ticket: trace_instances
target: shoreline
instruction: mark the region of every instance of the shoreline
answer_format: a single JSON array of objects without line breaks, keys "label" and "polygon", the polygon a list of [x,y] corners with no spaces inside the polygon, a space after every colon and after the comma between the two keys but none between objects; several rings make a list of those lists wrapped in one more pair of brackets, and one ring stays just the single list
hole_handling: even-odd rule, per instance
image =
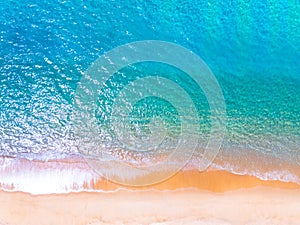
[{"label": "shoreline", "polygon": [[[48,162],[22,159],[10,159],[2,160],[0,175],[1,182],[15,182],[14,185],[5,187],[8,191],[0,190],[0,225],[67,224],[91,225],[118,224],[143,224],[162,225],[193,224],[222,224],[246,224],[250,225],[259,224],[293,224],[298,225],[300,220],[300,185],[296,183],[273,180],[261,180],[254,176],[234,174],[230,172],[211,168],[207,171],[201,172],[195,169],[183,170],[164,182],[140,188],[126,187],[110,182],[92,171],[82,159],[76,157],[58,161],[54,160]],[[60,192],[65,185],[69,185],[69,192]],[[17,189],[32,190],[25,192]]]},{"label": "shoreline", "polygon": [[286,182],[278,180],[263,180],[251,175],[240,175],[224,170],[219,170],[214,168],[210,168],[206,171],[201,172],[192,168],[182,170],[166,180],[159,183],[142,187],[123,186],[112,182],[92,170],[84,159],[79,157],[71,157],[60,160],[52,160],[46,161],[21,159],[15,158],[2,158],[2,164],[0,164],[0,189],[6,191],[20,191],[38,195],[39,194],[52,194],[67,193],[85,191],[93,192],[102,191],[109,191],[121,189],[140,190],[154,189],[159,190],[171,190],[189,188],[194,188],[219,193],[245,188],[251,188],[259,186],[289,189],[300,189],[300,184],[295,182]]}]

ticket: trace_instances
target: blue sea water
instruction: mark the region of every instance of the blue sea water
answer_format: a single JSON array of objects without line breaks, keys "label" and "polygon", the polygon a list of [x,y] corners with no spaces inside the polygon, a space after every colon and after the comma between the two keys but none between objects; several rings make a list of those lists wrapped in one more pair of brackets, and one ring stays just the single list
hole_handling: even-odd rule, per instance
[{"label": "blue sea water", "polygon": [[[252,151],[282,159],[295,164],[300,164],[300,21],[300,3],[296,0],[242,1],[235,0],[213,1],[178,1],[174,0],[132,1],[104,1],[100,0],[84,1],[46,1],[42,0],[6,1],[1,0],[0,7],[0,155],[6,155],[33,158],[37,157],[52,158],[62,157],[78,152],[72,136],[70,125],[73,102],[78,84],[88,67],[98,58],[106,52],[121,45],[135,41],[148,40],[160,40],[175,43],[189,49],[201,57],[215,74],[225,98],[227,118],[226,136],[220,152],[220,159],[223,151],[230,154],[232,149],[238,149],[237,158],[242,158]],[[157,71],[178,82],[192,97],[202,114],[201,135],[205,136],[210,127],[209,108],[205,97],[201,91],[194,91],[195,86],[175,78],[177,72],[157,65]],[[138,65],[133,69],[126,68],[109,83],[108,96],[100,97],[99,102],[118,90],[118,85],[150,71],[156,66]],[[159,110],[163,111],[163,118],[171,120],[171,127],[179,123],[173,115],[177,112],[167,102],[152,100],[148,104],[157,106],[152,112],[147,109],[143,110],[147,114],[158,114]],[[106,105],[99,105],[105,110],[110,101],[106,99]],[[167,107],[170,113],[165,113]],[[99,118],[99,123],[105,123]]]}]

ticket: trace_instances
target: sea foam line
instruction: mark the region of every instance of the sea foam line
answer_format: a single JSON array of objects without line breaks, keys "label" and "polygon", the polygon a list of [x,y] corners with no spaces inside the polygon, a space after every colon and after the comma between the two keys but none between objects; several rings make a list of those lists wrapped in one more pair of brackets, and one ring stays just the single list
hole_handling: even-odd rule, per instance
[{"label": "sea foam line", "polygon": [[[31,160],[20,158],[4,157],[0,158],[0,189],[6,191],[18,191],[25,192],[36,195],[45,194],[64,194],[74,192],[111,192],[108,179],[105,176],[98,174],[92,170],[84,159],[76,156],[70,158],[59,160],[51,160],[47,161],[35,160]],[[242,175],[250,175],[266,181],[274,180],[286,182],[291,182],[300,184],[298,176],[285,169],[281,171],[270,171],[263,173],[256,171],[252,171],[242,170],[229,164],[226,164],[222,166],[213,164],[214,169],[222,171],[227,171],[233,174]],[[193,162],[186,167],[185,171],[197,168]],[[131,179],[135,179],[135,174],[124,174]],[[124,188],[121,186],[114,185],[113,191]],[[114,173],[113,169],[108,168],[106,173]],[[103,187],[100,185],[108,185],[107,187]],[[126,189],[129,187],[124,187]]]}]

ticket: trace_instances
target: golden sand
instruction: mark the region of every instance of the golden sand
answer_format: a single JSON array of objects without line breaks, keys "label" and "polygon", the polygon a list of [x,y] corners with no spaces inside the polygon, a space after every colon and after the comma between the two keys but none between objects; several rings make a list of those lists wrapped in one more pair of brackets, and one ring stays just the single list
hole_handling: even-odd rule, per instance
[{"label": "golden sand", "polygon": [[[173,190],[183,188],[193,188],[215,192],[223,192],[235,190],[243,188],[251,188],[259,186],[279,188],[288,189],[300,189],[299,184],[290,182],[275,181],[267,180],[261,180],[253,176],[243,175],[238,175],[225,171],[212,171],[200,172],[196,170],[191,170],[187,171],[183,171],[178,173],[169,179],[161,183],[145,187],[139,188],[129,188],[132,190],[144,190],[148,189],[165,190]],[[100,179],[95,182],[92,182],[91,186],[96,190],[115,190],[123,186],[113,183],[104,179]]]},{"label": "golden sand", "polygon": [[[83,185],[95,191],[64,194],[33,195],[21,192],[10,192],[0,191],[0,225],[36,224],[40,225],[45,224],[73,224],[78,225],[115,224],[209,224],[287,224],[300,225],[300,186],[295,183],[288,183],[280,181],[264,181],[252,176],[242,175],[236,175],[225,171],[211,170],[201,173],[195,170],[186,170],[178,173],[169,179],[161,183],[141,188],[136,188],[120,186],[102,178],[98,178],[94,181],[88,181]],[[31,163],[40,169],[57,166],[63,168],[69,165],[69,169],[73,166],[78,167],[79,164],[83,170],[87,168],[83,165],[78,163],[78,159],[58,163],[56,162],[35,162],[21,161],[22,165]]]}]

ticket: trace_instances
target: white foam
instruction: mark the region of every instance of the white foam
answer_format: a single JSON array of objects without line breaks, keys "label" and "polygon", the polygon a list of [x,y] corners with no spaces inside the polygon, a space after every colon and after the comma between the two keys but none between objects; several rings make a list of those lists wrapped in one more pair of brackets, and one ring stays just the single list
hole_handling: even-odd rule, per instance
[{"label": "white foam", "polygon": [[[80,163],[74,164],[68,167],[67,165],[60,167],[54,166],[58,163],[54,162],[47,162],[47,167],[45,166],[42,168],[37,167],[36,165],[43,166],[43,163],[39,163],[31,161],[27,161],[9,158],[5,158],[1,160],[4,162],[0,168],[0,180],[1,186],[3,190],[18,191],[27,192],[33,194],[65,193],[71,192],[72,191],[83,190],[83,186],[99,176],[91,170],[89,170],[87,166]],[[75,168],[77,164],[78,168]]]},{"label": "white foam", "polygon": [[271,170],[267,172],[262,172],[258,170],[260,169],[252,170],[245,168],[246,169],[238,168],[228,163],[221,166],[222,165],[213,164],[213,167],[220,170],[230,171],[231,173],[239,175],[248,175],[256,177],[262,180],[270,180],[286,182],[292,182],[300,184],[300,177],[287,169],[277,170]]},{"label": "white foam", "polygon": [[[51,161],[35,161],[26,159],[2,157],[0,160],[0,189],[7,191],[20,191],[34,194],[59,194],[84,191],[99,192],[103,192],[100,190],[94,190],[92,184],[101,179],[106,179],[106,177],[117,175],[116,170],[118,169],[109,162],[104,163],[105,169],[102,176],[91,169],[87,163],[83,159]],[[271,170],[263,173],[258,170],[253,170],[237,168],[228,163],[221,166],[214,164],[213,167],[219,170],[229,171],[234,174],[243,175],[251,175],[257,177],[262,180],[277,180],[285,182],[294,182],[300,184],[300,177],[285,168],[279,171],[275,170]],[[128,171],[122,171],[125,179],[136,179],[138,174],[133,174]],[[189,164],[188,168],[191,169],[194,165]]]}]

